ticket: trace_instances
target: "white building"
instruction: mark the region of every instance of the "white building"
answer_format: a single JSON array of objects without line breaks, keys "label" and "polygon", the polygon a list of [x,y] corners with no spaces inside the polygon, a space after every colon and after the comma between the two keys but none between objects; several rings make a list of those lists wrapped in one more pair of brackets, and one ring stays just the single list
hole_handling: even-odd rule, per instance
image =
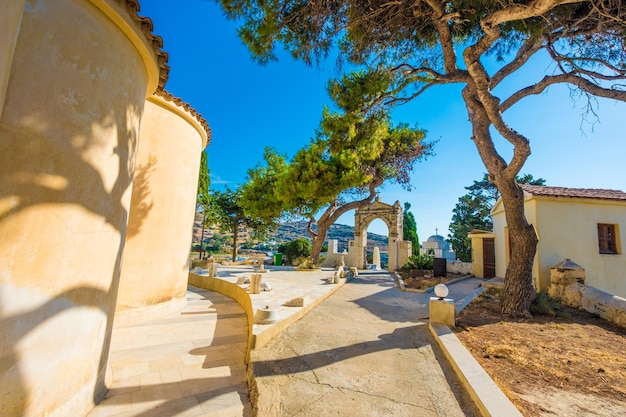
[{"label": "white building", "polygon": [[445,258],[449,262],[455,261],[456,257],[454,252],[450,244],[445,240],[443,236],[437,234],[430,236],[427,240],[423,242],[420,250],[420,254],[432,255],[436,258]]}]

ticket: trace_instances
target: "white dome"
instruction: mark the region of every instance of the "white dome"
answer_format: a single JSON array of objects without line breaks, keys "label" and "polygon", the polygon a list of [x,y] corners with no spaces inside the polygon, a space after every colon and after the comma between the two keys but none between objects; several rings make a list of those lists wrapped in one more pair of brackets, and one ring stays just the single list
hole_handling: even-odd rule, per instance
[{"label": "white dome", "polygon": [[427,242],[432,243],[437,243],[437,247],[441,249],[448,250],[450,245],[446,242],[444,237],[440,235],[431,235],[427,240]]}]

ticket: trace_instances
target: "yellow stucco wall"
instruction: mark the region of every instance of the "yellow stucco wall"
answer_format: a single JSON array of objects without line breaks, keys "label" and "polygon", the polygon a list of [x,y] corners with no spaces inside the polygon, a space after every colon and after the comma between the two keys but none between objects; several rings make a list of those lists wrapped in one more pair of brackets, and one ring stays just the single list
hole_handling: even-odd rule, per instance
[{"label": "yellow stucco wall", "polygon": [[[149,84],[156,85],[157,62],[152,49],[140,49],[146,44],[129,41],[143,37],[141,30],[127,24],[131,18],[105,14],[125,10],[119,1],[40,0],[21,2],[4,1],[0,9],[2,27],[0,33],[3,46],[0,50],[0,208],[0,397],[0,416],[83,416],[105,392],[104,379],[130,199],[130,190],[139,125]],[[3,43],[7,39],[15,45],[13,51]]]},{"label": "yellow stucco wall", "polygon": [[470,233],[469,232],[468,236],[471,240],[472,256],[472,275],[479,278],[484,278],[484,270],[483,247],[483,239],[488,238],[495,238],[496,237],[494,233],[486,232],[480,231],[482,232]]},{"label": "yellow stucco wall", "polygon": [[162,96],[154,95],[147,100],[142,120],[127,236],[123,259],[115,322],[115,326],[123,326],[140,322],[145,318],[154,318],[155,314],[164,314],[183,307],[185,302],[188,273],[188,262],[195,211],[195,201],[201,152],[207,143],[207,133],[197,120],[183,108]]},{"label": "yellow stucco wall", "polygon": [[[525,200],[526,216],[529,222],[535,226],[539,241],[533,268],[533,278],[538,289],[547,289],[550,283],[550,267],[568,258],[580,265],[586,270],[586,284],[622,297],[626,297],[626,279],[624,279],[626,268],[626,257],[622,252],[616,255],[600,254],[598,244],[597,223],[607,223],[617,225],[618,232],[626,230],[626,202],[595,199],[559,198],[538,196],[530,198],[527,194]],[[506,221],[500,204],[493,210],[494,229],[496,236],[496,276],[504,277],[508,260],[508,248],[504,243]]]},{"label": "yellow stucco wall", "polygon": [[[496,277],[505,278],[506,268],[508,262],[504,242],[506,224],[506,220],[504,214],[504,209],[501,201],[498,200],[491,211],[493,224],[493,228],[495,247]],[[472,250],[474,253],[474,241],[472,238]],[[481,260],[482,258],[482,252],[481,253]],[[480,250],[482,251],[482,245]]]},{"label": "yellow stucco wall", "polygon": [[[537,258],[539,279],[543,289],[548,286],[550,281],[550,268],[556,264],[567,258],[582,266],[586,272],[586,284],[615,295],[626,297],[626,257],[623,253],[615,254],[599,254],[597,224],[601,223],[616,224],[618,231],[626,230],[626,202],[621,202],[602,200],[580,200],[569,203],[554,199],[537,199],[537,221],[540,238]],[[618,249],[621,245],[619,241],[621,237],[618,232]]]},{"label": "yellow stucco wall", "polygon": [[3,105],[11,70],[11,64],[13,59],[13,55],[19,31],[25,0],[15,0],[11,1],[3,1],[0,5],[0,116],[2,113]]}]

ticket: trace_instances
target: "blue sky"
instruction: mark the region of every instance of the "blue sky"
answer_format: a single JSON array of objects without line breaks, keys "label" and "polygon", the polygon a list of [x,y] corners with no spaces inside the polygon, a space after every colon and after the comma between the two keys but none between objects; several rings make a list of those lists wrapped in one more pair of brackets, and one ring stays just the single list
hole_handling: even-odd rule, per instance
[{"label": "blue sky", "polygon": [[[236,34],[236,23],[226,20],[214,1],[192,0],[173,2],[142,0],[140,15],[150,17],[154,23],[154,33],[163,38],[171,69],[166,89],[190,104],[206,118],[212,130],[213,138],[207,149],[213,188],[244,183],[248,169],[261,162],[264,148],[269,145],[290,156],[308,144],[319,122],[324,105],[331,104],[324,88],[328,79],[339,76],[332,60],[317,68],[307,67],[283,54],[278,61],[264,66],[256,64]],[[546,179],[548,185],[568,187],[626,189],[626,104],[600,99],[594,109],[600,121],[592,117],[584,118],[586,100],[572,100],[568,87],[558,86],[541,95],[529,98],[506,112],[507,123],[530,139],[532,154],[521,172]],[[427,139],[436,140],[435,155],[416,165],[412,178],[413,190],[408,192],[394,185],[385,186],[381,191],[382,200],[391,204],[397,200],[411,203],[421,242],[437,231],[446,238],[454,206],[474,180],[480,180],[486,171],[470,138],[471,128],[458,86],[445,86],[431,89],[412,103],[398,108],[394,113],[394,122],[416,123],[427,132]],[[504,97],[507,90],[526,85],[551,69],[543,60],[535,59],[524,73],[495,90]],[[387,230],[382,221],[374,221],[368,231],[387,235]],[[501,140],[496,144],[504,156],[510,155],[510,147]],[[354,212],[342,217],[338,223],[353,224]]]}]

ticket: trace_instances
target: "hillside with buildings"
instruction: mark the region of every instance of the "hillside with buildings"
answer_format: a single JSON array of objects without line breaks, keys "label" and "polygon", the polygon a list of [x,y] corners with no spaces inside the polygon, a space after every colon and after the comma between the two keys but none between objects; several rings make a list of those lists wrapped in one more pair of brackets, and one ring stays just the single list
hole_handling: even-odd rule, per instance
[{"label": "hillside with buildings", "polygon": [[[308,221],[292,221],[281,224],[274,234],[274,240],[279,243],[296,239],[300,237],[310,238],[307,229]],[[347,250],[348,242],[354,239],[354,227],[341,224],[332,224],[329,229],[327,239],[334,239],[338,240],[339,251]],[[381,252],[386,252],[388,244],[388,237],[373,233],[368,233],[368,248],[371,249],[375,246],[378,246]]]},{"label": "hillside with buildings", "polygon": [[[309,238],[307,227],[308,221],[292,221],[281,223],[277,230],[272,234],[267,243],[271,245],[276,245],[303,237]],[[334,224],[329,229],[327,239],[338,239],[339,251],[347,250],[348,242],[354,238],[354,227],[340,224]],[[388,237],[373,233],[368,233],[368,249],[372,250],[374,246],[378,246],[381,252],[386,252],[388,244]],[[193,244],[200,242],[202,232],[200,218],[196,216],[193,233]],[[210,227],[205,229],[204,240],[206,244],[218,234],[220,234],[219,227]],[[239,231],[239,239],[242,244],[249,241],[252,238],[247,230],[243,229]]]}]

